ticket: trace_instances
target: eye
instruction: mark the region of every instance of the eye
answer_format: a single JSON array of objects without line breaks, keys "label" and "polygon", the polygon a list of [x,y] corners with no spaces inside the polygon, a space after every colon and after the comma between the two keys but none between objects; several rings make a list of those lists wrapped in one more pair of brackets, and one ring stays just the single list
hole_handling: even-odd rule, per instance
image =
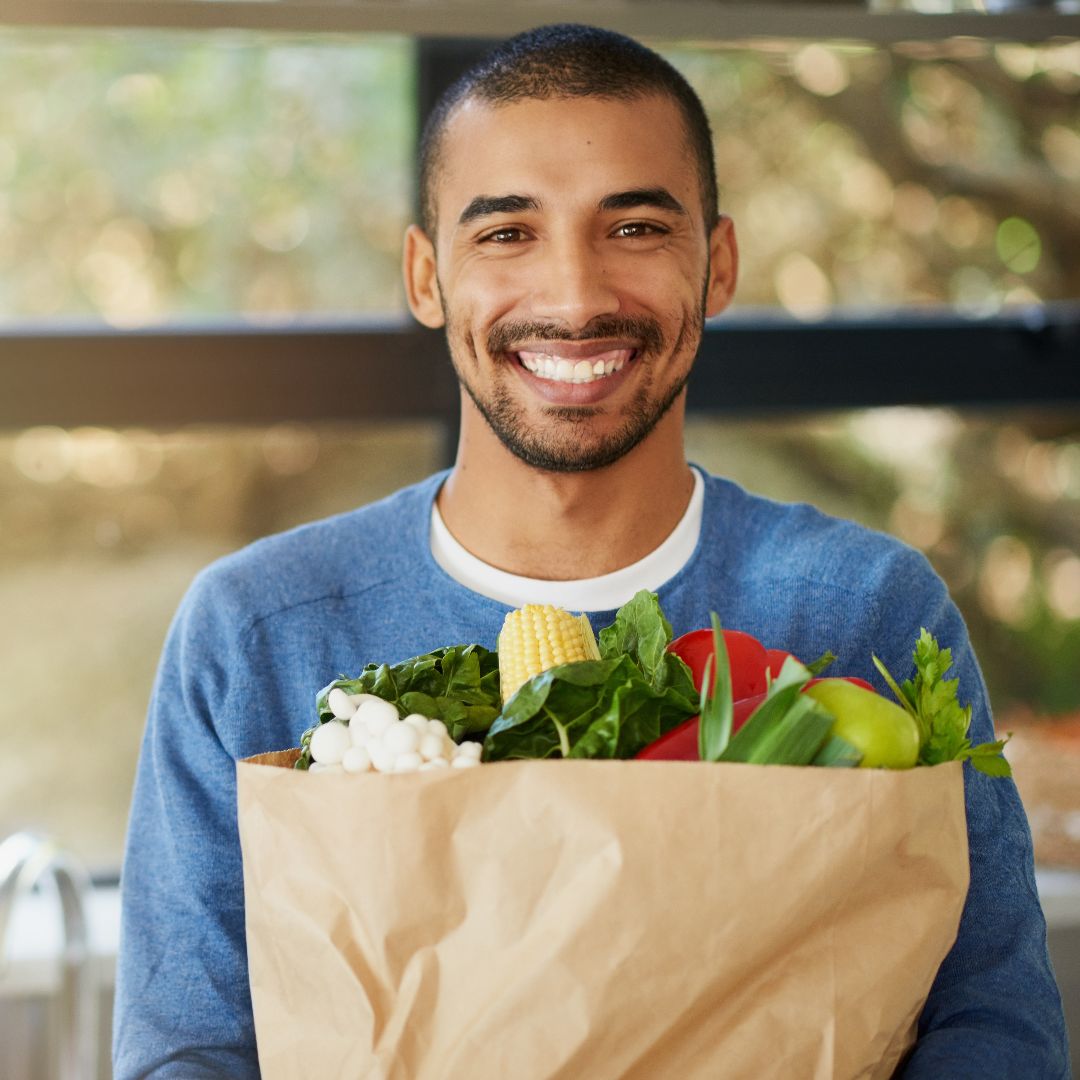
[{"label": "eye", "polygon": [[478,243],[493,243],[497,245],[503,245],[515,243],[525,238],[524,231],[518,227],[510,226],[503,226],[483,235],[478,239]]},{"label": "eye", "polygon": [[618,225],[612,234],[618,238],[635,239],[653,236],[662,236],[668,233],[667,229],[651,223],[643,222],[629,222]]}]

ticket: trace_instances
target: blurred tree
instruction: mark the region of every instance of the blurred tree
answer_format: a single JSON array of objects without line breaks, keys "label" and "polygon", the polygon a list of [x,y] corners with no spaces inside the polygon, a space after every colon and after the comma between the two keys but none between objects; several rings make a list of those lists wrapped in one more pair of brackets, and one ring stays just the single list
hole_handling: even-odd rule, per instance
[{"label": "blurred tree", "polygon": [[411,49],[402,39],[264,39],[243,34],[206,38],[145,33],[62,35],[9,30],[0,37],[0,318],[95,316],[122,327],[185,318],[399,313],[404,309],[398,271],[400,237],[411,205],[413,128]]}]

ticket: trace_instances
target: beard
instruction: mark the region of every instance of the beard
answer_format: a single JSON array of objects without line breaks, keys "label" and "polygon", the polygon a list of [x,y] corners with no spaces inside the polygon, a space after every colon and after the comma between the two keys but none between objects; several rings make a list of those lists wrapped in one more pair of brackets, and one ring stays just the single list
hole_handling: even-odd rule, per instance
[{"label": "beard", "polygon": [[704,324],[704,304],[684,318],[675,341],[668,350],[660,322],[651,316],[614,316],[597,318],[578,334],[569,335],[557,326],[541,323],[506,320],[493,326],[486,340],[487,355],[497,357],[518,341],[582,341],[609,338],[635,339],[640,343],[635,357],[629,362],[646,368],[638,377],[638,387],[631,401],[623,408],[619,427],[603,435],[592,433],[589,421],[605,412],[600,406],[543,406],[541,412],[547,423],[541,432],[529,425],[525,407],[517,401],[502,378],[491,392],[483,397],[465,376],[458,349],[463,349],[477,365],[478,359],[474,341],[469,334],[457,332],[448,318],[450,351],[459,382],[502,445],[526,465],[545,471],[559,473],[591,471],[613,464],[639,445],[653,430],[683,392],[690,374],[690,366],[664,391],[654,394],[655,369],[648,366],[660,356],[675,359],[690,342],[695,352]]}]

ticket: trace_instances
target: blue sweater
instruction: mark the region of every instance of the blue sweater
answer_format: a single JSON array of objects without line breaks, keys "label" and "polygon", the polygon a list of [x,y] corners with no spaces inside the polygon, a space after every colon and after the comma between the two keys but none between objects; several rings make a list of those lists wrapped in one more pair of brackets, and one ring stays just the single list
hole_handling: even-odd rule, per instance
[{"label": "blue sweater", "polygon": [[[171,626],[152,697],[134,793],[122,882],[123,917],[114,1026],[115,1080],[139,1077],[256,1077],[258,1069],[246,963],[242,869],[236,819],[235,760],[293,745],[314,719],[314,693],[338,674],[356,674],[367,661],[393,662],[450,643],[477,642],[493,648],[507,607],[461,587],[433,562],[428,543],[430,510],[443,473],[370,506],[263,540],[209,567],[194,581]],[[894,540],[802,505],[782,505],[754,496],[719,478],[707,478],[701,538],[689,563],[658,592],[676,635],[706,625],[713,609],[723,622],[806,659],[832,648],[839,658],[833,670],[882,684],[869,659],[876,652],[896,674],[911,671],[911,652],[922,625],[953,650],[962,698],[973,702],[972,740],[993,738],[987,694],[960,615],[925,558]],[[922,1016],[917,1047],[902,1072],[909,1078],[1066,1078],[1070,1071],[1061,1001],[1049,963],[1044,920],[1036,894],[1029,829],[1013,782],[984,776],[964,767],[972,881],[957,942],[942,965]],[[612,611],[589,613],[597,629],[612,621]]]}]

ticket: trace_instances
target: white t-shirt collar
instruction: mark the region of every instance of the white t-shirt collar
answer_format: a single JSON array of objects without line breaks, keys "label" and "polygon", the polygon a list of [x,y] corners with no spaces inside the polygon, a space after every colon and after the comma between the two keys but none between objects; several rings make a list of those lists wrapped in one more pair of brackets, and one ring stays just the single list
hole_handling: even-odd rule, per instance
[{"label": "white t-shirt collar", "polygon": [[491,566],[470,553],[451,535],[433,501],[430,530],[431,551],[436,563],[458,583],[481,595],[513,607],[520,607],[527,603],[552,604],[575,611],[605,611],[617,609],[642,588],[654,591],[677,574],[689,560],[697,545],[701,527],[704,499],[704,481],[698,469],[692,468],[694,487],[688,507],[673,531],[657,548],[635,563],[606,575],[571,581],[551,581],[514,575]]}]

